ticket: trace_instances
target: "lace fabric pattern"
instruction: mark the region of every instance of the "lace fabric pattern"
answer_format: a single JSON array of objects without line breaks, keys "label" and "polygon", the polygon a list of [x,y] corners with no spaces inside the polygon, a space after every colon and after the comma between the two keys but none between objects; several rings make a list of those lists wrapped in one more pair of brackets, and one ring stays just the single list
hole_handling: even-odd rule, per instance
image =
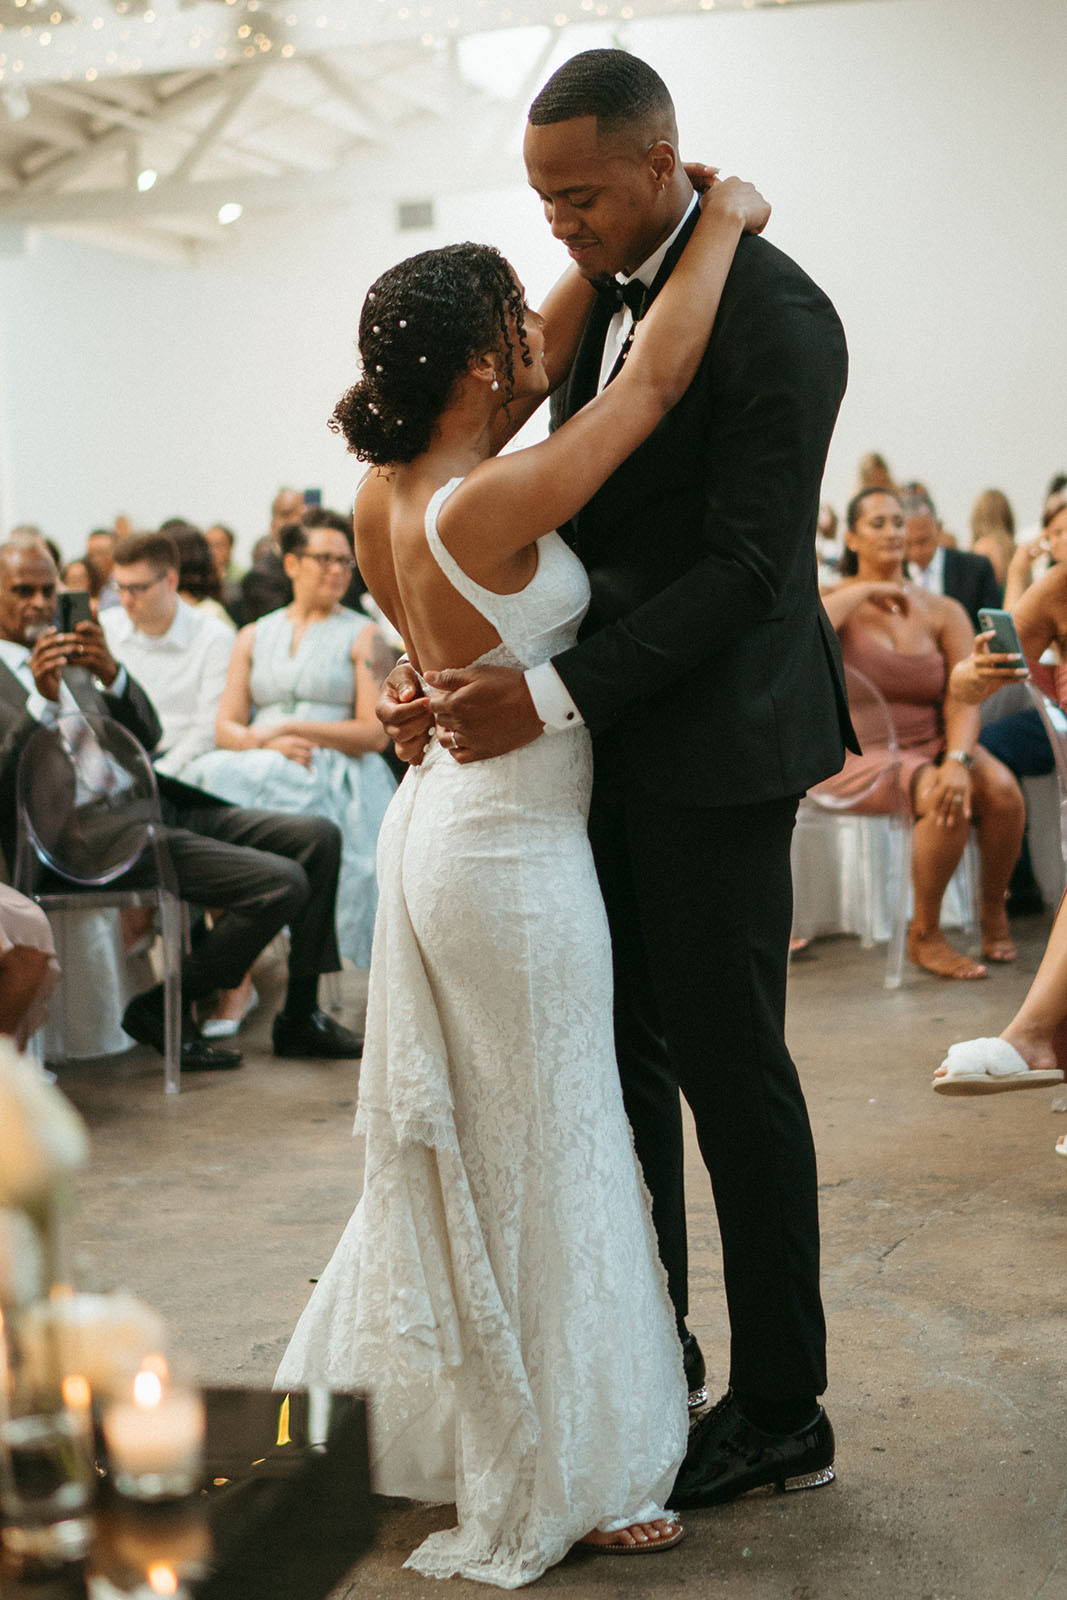
[{"label": "lace fabric pattern", "polygon": [[[535,1579],[593,1527],[612,1528],[659,1515],[685,1450],[688,1413],[680,1347],[619,1085],[612,1036],[610,941],[585,828],[593,766],[588,734],[578,729],[491,761],[459,767],[436,742],[395,795],[379,839],[379,902],[357,1125],[367,1141],[364,1194],[298,1325],[275,1382],[280,1387],[312,1382],[366,1388],[371,1397],[373,1469],[378,1492],[457,1506],[457,1526],[426,1538],[407,1564],[430,1577],[460,1575],[512,1589]],[[555,535],[542,542],[538,572],[521,596],[494,596],[441,566],[496,625],[503,643],[481,660],[529,667],[573,639],[589,593],[581,566]],[[427,532],[434,550],[435,516],[449,484],[427,513]]]}]

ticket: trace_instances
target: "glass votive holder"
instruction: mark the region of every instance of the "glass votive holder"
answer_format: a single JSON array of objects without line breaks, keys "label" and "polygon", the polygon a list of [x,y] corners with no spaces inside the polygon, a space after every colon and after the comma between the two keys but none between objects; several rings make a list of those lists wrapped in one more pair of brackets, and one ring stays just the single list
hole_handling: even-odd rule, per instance
[{"label": "glass votive holder", "polygon": [[167,1365],[162,1358],[147,1357],[128,1394],[111,1401],[104,1410],[102,1422],[110,1478],[117,1493],[132,1500],[157,1501],[180,1498],[195,1492],[201,1483],[206,1414],[202,1398],[193,1388],[172,1383]]},{"label": "glass votive holder", "polygon": [[91,1513],[95,1487],[91,1450],[90,1391],[85,1379],[74,1373],[61,1378],[58,1369],[44,1382],[37,1382],[20,1336],[25,1319],[10,1308],[0,1312],[0,1518],[2,1541],[13,1561],[20,1567],[52,1567],[79,1560],[87,1551],[92,1531]]}]

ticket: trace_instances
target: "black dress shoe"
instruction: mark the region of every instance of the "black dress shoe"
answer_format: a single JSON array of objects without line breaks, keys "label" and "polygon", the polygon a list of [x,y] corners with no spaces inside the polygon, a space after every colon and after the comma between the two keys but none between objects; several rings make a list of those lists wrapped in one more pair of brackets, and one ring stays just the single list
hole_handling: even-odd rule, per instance
[{"label": "black dress shoe", "polygon": [[705,1360],[696,1338],[687,1331],[682,1337],[683,1362],[688,1393],[688,1407],[692,1413],[707,1404],[706,1369]]},{"label": "black dress shoe", "polygon": [[363,1040],[318,1008],[301,1018],[294,1019],[281,1012],[275,1017],[272,1030],[273,1051],[277,1057],[300,1059],[354,1059],[362,1056]]},{"label": "black dress shoe", "polygon": [[[131,999],[122,1017],[123,1030],[137,1041],[165,1055],[164,1009],[161,985]],[[182,1040],[180,1050],[180,1067],[183,1072],[233,1069],[241,1063],[240,1051],[211,1046],[201,1037],[190,1019],[183,1017]]]},{"label": "black dress shoe", "polygon": [[781,1492],[820,1487],[833,1481],[834,1433],[825,1412],[820,1406],[811,1425],[791,1434],[770,1434],[754,1426],[742,1415],[730,1390],[693,1428],[685,1458],[667,1505],[673,1509],[689,1509],[719,1504],[756,1489],[771,1487]]}]

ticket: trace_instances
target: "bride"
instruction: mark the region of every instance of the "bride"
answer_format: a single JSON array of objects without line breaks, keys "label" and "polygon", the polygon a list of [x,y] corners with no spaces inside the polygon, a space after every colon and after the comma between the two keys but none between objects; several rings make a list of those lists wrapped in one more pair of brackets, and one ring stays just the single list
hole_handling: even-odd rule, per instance
[{"label": "bride", "polygon": [[[366,1137],[364,1194],[294,1333],[275,1386],[321,1383],[370,1391],[375,1488],[382,1493],[457,1506],[457,1526],[428,1536],[406,1564],[429,1576],[461,1575],[511,1589],[535,1579],[577,1543],[626,1554],[659,1550],[679,1542],[682,1529],[662,1511],[686,1448],[687,1395],[678,1336],[619,1086],[613,1046],[609,935],[586,833],[592,750],[584,727],[482,763],[458,764],[436,737],[394,796],[379,838],[380,895],[356,1129]],[[339,402],[334,421],[358,456],[387,471],[369,475],[356,501],[359,570],[422,673],[473,661],[531,667],[573,644],[590,597],[585,569],[553,530],[573,516],[681,397],[697,372],[740,234],[764,227],[770,210],[754,188],[732,178],[712,185],[686,251],[641,323],[620,375],[545,442],[501,456],[500,448],[566,374],[595,291],[572,268],[536,314],[509,265],[493,248],[469,243],[421,253],[383,274],[368,295],[359,326],[364,377]]]}]

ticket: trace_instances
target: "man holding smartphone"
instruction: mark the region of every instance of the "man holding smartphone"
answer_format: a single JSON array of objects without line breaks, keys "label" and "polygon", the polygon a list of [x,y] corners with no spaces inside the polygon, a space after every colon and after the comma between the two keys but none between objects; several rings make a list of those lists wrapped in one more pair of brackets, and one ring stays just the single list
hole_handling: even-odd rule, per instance
[{"label": "man holding smartphone", "polygon": [[[341,969],[335,931],[335,904],[341,845],[339,829],[323,817],[288,815],[233,806],[160,772],[158,786],[165,830],[180,897],[194,905],[221,913],[182,963],[183,1024],[181,1054],[182,1070],[215,1070],[239,1066],[240,1052],[213,1047],[204,1040],[192,1016],[193,1003],[206,1002],[220,989],[236,987],[263,949],[284,926],[290,933],[288,989],[271,1034],[275,1055],[305,1059],[353,1060],[361,1054],[362,1041],[317,1007],[319,975]],[[54,630],[57,572],[44,546],[10,543],[0,547],[0,844],[9,862],[15,859],[17,823],[16,785],[20,756],[37,728],[69,713],[114,718],[151,754],[161,737],[160,721],[145,690],[115,659],[98,624],[80,621],[71,635]],[[163,986],[159,984],[131,1000],[121,1024],[133,1039],[163,1053]],[[134,888],[145,881],[138,865],[122,882]]]}]

